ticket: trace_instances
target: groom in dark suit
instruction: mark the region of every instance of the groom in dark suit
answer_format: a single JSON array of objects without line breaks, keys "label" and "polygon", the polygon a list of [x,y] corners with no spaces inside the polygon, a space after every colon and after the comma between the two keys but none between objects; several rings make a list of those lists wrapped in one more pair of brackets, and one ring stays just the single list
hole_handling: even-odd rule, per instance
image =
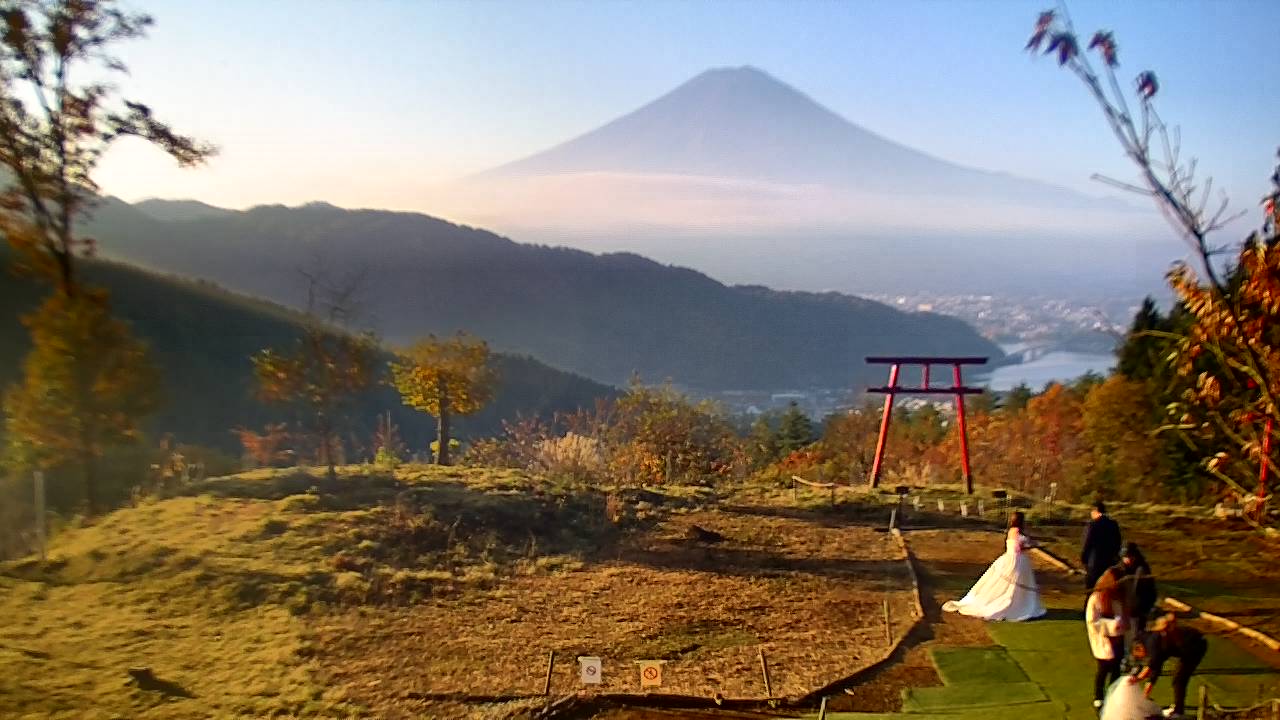
[{"label": "groom in dark suit", "polygon": [[1081,556],[1081,560],[1086,568],[1085,586],[1087,590],[1091,590],[1098,579],[1108,569],[1117,563],[1122,544],[1119,524],[1107,515],[1104,503],[1098,500],[1091,507],[1091,520],[1086,526]]}]

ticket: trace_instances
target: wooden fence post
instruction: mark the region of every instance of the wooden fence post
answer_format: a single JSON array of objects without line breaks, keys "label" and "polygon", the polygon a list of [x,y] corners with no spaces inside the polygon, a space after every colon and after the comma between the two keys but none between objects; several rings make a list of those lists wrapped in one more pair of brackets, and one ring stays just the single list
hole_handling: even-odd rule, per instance
[{"label": "wooden fence post", "polygon": [[759,659],[766,690],[766,694],[768,698],[772,698],[771,682],[767,663],[762,647],[759,650]]},{"label": "wooden fence post", "polygon": [[44,477],[44,472],[37,470],[33,474],[34,486],[35,526],[41,563],[46,561],[47,536],[46,525],[46,495]]},{"label": "wooden fence post", "polygon": [[547,670],[544,685],[543,695],[545,696],[550,694],[553,670],[555,659],[555,650],[549,651]]}]

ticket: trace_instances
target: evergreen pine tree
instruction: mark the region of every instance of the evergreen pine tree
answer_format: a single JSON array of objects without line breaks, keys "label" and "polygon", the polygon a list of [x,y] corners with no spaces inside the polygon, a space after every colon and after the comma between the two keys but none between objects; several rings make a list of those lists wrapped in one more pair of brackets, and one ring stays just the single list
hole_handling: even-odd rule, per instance
[{"label": "evergreen pine tree", "polygon": [[801,410],[796,402],[792,401],[781,417],[777,437],[777,443],[780,453],[784,455],[807,446],[815,440],[812,423],[808,416]]}]

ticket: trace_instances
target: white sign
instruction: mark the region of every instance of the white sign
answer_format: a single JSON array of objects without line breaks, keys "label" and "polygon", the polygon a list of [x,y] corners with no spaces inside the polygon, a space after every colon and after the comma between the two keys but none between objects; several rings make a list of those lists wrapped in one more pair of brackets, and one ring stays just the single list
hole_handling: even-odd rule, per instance
[{"label": "white sign", "polygon": [[664,661],[658,660],[650,660],[648,661],[637,661],[640,667],[641,687],[660,687],[662,684],[662,665]]},{"label": "white sign", "polygon": [[602,681],[602,661],[600,657],[579,656],[577,660],[580,666],[580,681],[584,684],[600,684]]}]

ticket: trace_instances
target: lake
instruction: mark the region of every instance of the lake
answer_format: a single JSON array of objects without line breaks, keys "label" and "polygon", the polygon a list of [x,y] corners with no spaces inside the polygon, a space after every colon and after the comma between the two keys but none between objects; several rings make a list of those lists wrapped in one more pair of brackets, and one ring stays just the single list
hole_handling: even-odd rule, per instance
[{"label": "lake", "polygon": [[[974,381],[997,391],[1007,391],[1022,382],[1037,391],[1052,382],[1066,382],[1091,372],[1105,375],[1115,366],[1115,356],[1111,354],[1102,354],[1055,351],[1046,354],[1031,362],[1000,367],[986,375],[974,377]],[[1017,345],[1001,346],[1007,352],[1014,352],[1020,349]]]}]

